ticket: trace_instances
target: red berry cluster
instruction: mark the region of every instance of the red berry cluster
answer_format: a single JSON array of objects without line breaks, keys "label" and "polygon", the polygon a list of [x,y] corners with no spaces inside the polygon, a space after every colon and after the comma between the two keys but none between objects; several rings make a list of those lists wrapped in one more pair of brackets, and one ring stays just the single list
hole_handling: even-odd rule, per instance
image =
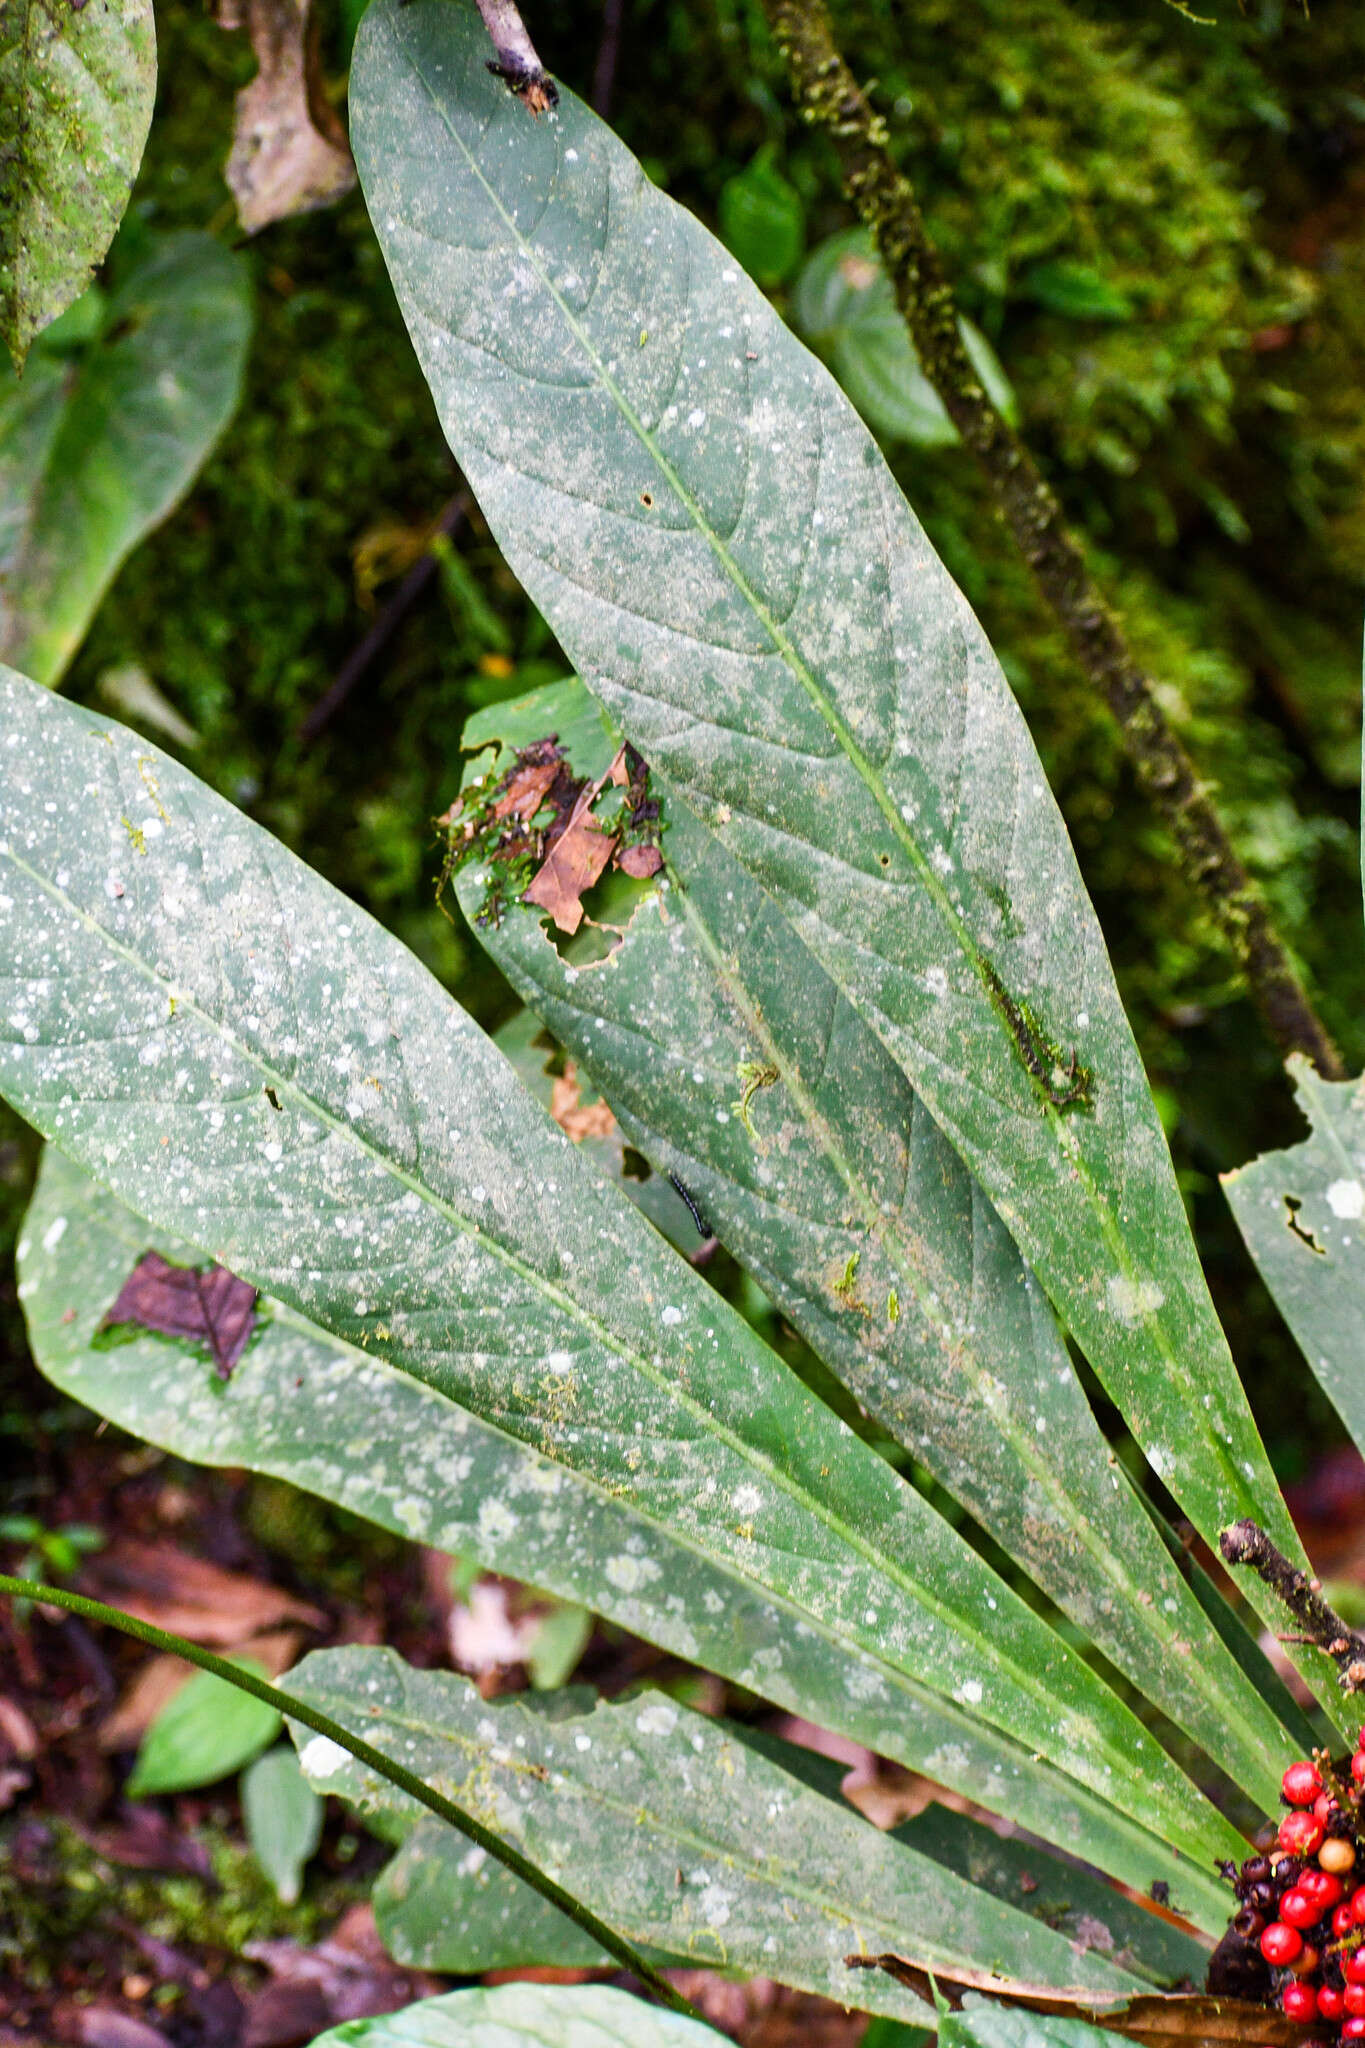
[{"label": "red berry cluster", "polygon": [[1365,1731],[1362,1727],[1358,1749],[1347,1765],[1335,1766],[1325,1754],[1290,1765],[1282,1778],[1282,1796],[1289,1809],[1268,1852],[1249,1858],[1238,1871],[1229,1866],[1240,1904],[1227,1936],[1240,1944],[1264,1995],[1294,2021],[1313,2025],[1322,2042],[1365,2042],[1365,1881],[1365,1837]]}]

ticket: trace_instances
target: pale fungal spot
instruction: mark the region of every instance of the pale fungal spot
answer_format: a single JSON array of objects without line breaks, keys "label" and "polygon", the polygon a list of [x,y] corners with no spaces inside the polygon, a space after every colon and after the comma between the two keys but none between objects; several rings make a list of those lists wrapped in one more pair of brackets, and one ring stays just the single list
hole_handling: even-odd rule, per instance
[{"label": "pale fungal spot", "polygon": [[1107,1293],[1110,1307],[1123,1323],[1130,1327],[1136,1324],[1146,1315],[1156,1313],[1165,1304],[1164,1292],[1156,1282],[1144,1279],[1136,1281],[1124,1276],[1115,1276],[1108,1282]]},{"label": "pale fungal spot", "polygon": [[1355,1220],[1360,1218],[1365,1211],[1365,1190],[1358,1179],[1341,1179],[1332,1183],[1326,1190],[1326,1199],[1334,1214],[1343,1220]]},{"label": "pale fungal spot", "polygon": [[961,1704],[969,1706],[979,1705],[983,1697],[983,1688],[980,1682],[973,1679],[964,1681],[955,1691],[953,1697]]},{"label": "pale fungal spot", "polygon": [[643,1735],[669,1736],[674,1730],[678,1720],[677,1709],[667,1701],[654,1700],[644,1705],[636,1718],[634,1725],[637,1732]]},{"label": "pale fungal spot", "polygon": [[736,1488],[732,1496],[732,1503],[736,1511],[744,1515],[753,1515],[763,1506],[763,1496],[760,1489],[754,1485],[746,1483]]},{"label": "pale fungal spot", "polygon": [[271,1163],[275,1163],[281,1160],[283,1155],[283,1146],[277,1141],[271,1140],[262,1147],[264,1158]]},{"label": "pale fungal spot", "polygon": [[43,1250],[49,1253],[54,1252],[68,1229],[68,1218],[64,1215],[58,1215],[43,1233],[42,1242]]},{"label": "pale fungal spot", "polygon": [[1075,1027],[1079,1030],[1083,1030],[1089,1027],[1090,1021],[1089,1013],[1083,1010],[1078,1012],[1075,1018]]},{"label": "pale fungal spot", "polygon": [[626,1593],[634,1593],[660,1576],[660,1567],[650,1559],[633,1557],[622,1552],[608,1559],[604,1568],[607,1578],[619,1590]]},{"label": "pale fungal spot", "polygon": [[946,971],[941,966],[935,966],[926,970],[923,978],[924,984],[929,993],[937,999],[943,997],[948,991],[948,979]]},{"label": "pale fungal spot", "polygon": [[580,1732],[575,1738],[575,1747],[581,1754],[591,1750],[592,1744],[591,1737]]},{"label": "pale fungal spot", "polygon": [[328,1737],[316,1735],[307,1743],[300,1754],[300,1765],[305,1775],[310,1778],[331,1776],[348,1761],[349,1753],[340,1745]]}]

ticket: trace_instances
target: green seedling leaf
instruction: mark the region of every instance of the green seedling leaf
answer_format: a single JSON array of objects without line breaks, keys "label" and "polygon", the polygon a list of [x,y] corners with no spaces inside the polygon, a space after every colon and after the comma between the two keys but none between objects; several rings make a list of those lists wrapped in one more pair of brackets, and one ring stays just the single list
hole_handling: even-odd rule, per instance
[{"label": "green seedling leaf", "polygon": [[1325,1083],[1306,1060],[1291,1058],[1289,1065],[1298,1101],[1311,1126],[1309,1135],[1301,1144],[1264,1155],[1223,1178],[1223,1184],[1235,1218],[1252,1257],[1318,1381],[1359,1448],[1365,1451],[1365,1378],[1360,1369],[1360,1333],[1365,1314],[1365,1103],[1360,1082]]},{"label": "green seedling leaf", "polygon": [[726,180],[719,195],[718,216],[721,239],[750,275],[763,287],[774,287],[790,275],[800,258],[805,239],[805,209],[799,193],[776,167],[774,145],[765,143],[745,169]]},{"label": "green seedling leaf", "polygon": [[[530,123],[487,74],[478,20],[437,0],[375,0],[357,38],[350,102],[356,159],[380,243],[449,441],[507,558],[578,671],[631,742],[783,907],[838,988],[889,1048],[991,1199],[1168,1489],[1207,1538],[1244,1513],[1301,1556],[1205,1287],[1162,1130],[1064,826],[1001,668],[847,399],[701,225],[655,186],[607,128],[567,92],[555,122]],[[1330,1680],[1305,1656],[1304,1667],[1340,1715]]]},{"label": "green seedling leaf", "polygon": [[249,1846],[282,1902],[290,1905],[299,1898],[303,1872],[321,1839],[325,1803],[304,1778],[294,1749],[281,1744],[258,1757],[243,1774],[241,1792],[243,1819]]},{"label": "green seedling leaf", "polygon": [[[195,1789],[218,1781],[243,1767],[274,1741],[281,1728],[280,1714],[268,1705],[208,1672],[197,1672],[170,1699],[147,1730],[126,1787],[127,1796],[136,1799]],[[268,1675],[254,1659],[244,1657],[232,1660],[261,1677]]]},{"label": "green seedling leaf", "polygon": [[0,332],[20,370],[34,336],[79,296],[108,248],[128,200],[150,123],[156,86],[156,43],[151,0],[121,0],[118,6],[79,7],[40,0],[10,0],[0,13],[0,132],[6,137],[4,176],[0,184]]},{"label": "green seedling leaf", "polygon": [[555,1689],[565,1684],[579,1663],[593,1631],[593,1616],[586,1608],[569,1603],[558,1603],[540,1622],[530,1646],[526,1661],[532,1686],[541,1690]]},{"label": "green seedling leaf", "polygon": [[344,2023],[317,2037],[313,2048],[714,2048],[723,2038],[704,2024],[651,2007],[621,1991],[606,1986],[552,1986],[518,1983],[492,1988],[475,1988],[417,2002],[396,2013]]},{"label": "green seedling leaf", "polygon": [[[798,279],[793,298],[793,324],[828,361],[848,397],[877,434],[923,447],[950,446],[960,438],[939,396],[922,371],[892,287],[868,230],[859,227],[831,236],[812,254]],[[990,344],[965,316],[959,322],[963,343],[988,395],[1009,420],[1017,410],[1012,390]]]},{"label": "green seedling leaf", "polygon": [[[984,1894],[876,1830],[851,1808],[811,1790],[725,1726],[654,1693],[572,1715],[529,1694],[486,1703],[468,1679],[406,1667],[392,1652],[353,1648],[311,1655],[290,1675],[291,1692],[346,1724],[362,1701],[366,1738],[463,1803],[544,1868],[574,1874],[575,1891],[608,1923],[651,1949],[741,1973],[761,1974],[841,2001],[906,2018],[919,2004],[891,1981],[849,1972],[843,1959],[849,1952],[880,1952],[912,1922],[926,1958],[949,1966],[983,1956],[1002,1972],[1114,1994],[1136,1987],[1126,1972]],[[299,1733],[300,1759],[311,1783],[360,1807],[411,1813],[413,1804],[329,1743]],[[395,1893],[388,1887],[386,1919],[394,1923]],[[459,1861],[468,1846],[449,1837]]]},{"label": "green seedling leaf", "polygon": [[[1098,1429],[1052,1312],[1002,1224],[890,1055],[752,878],[662,786],[667,872],[636,912],[607,967],[584,972],[556,951],[535,914],[511,903],[496,922],[478,915],[489,883],[479,864],[458,871],[455,888],[475,933],[521,996],[609,1100],[626,1138],[658,1171],[682,1180],[715,1232],[873,1416],[937,1478],[1121,1668],[1269,1811],[1277,1804],[1285,1731],[1216,1635]],[[464,737],[481,773],[550,731],[575,735],[575,774],[596,777],[618,743],[604,721],[583,725],[583,686],[569,682],[475,716]]]},{"label": "green seedling leaf", "polygon": [[[129,261],[112,293],[96,295],[99,329],[80,345],[41,341],[19,386],[0,393],[0,660],[13,662],[44,683],[57,684],[86,632],[96,607],[128,553],[183,498],[231,416],[239,400],[250,328],[250,283],[246,266],[207,234],[181,233],[148,242],[147,253]],[[69,19],[112,18],[97,8]]]}]

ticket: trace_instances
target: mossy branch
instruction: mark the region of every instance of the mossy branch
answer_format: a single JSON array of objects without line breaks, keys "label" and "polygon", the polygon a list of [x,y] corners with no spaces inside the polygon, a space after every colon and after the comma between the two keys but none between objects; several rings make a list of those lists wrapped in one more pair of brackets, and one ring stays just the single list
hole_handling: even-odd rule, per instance
[{"label": "mossy branch", "polygon": [[1248,986],[1282,1055],[1304,1053],[1325,1078],[1345,1078],[1345,1068],[1276,929],[1263,895],[1245,868],[1185,748],[1168,723],[1115,614],[1089,572],[1084,554],[1030,453],[986,392],[962,342],[954,293],[927,232],[912,185],[890,155],[886,125],[867,100],[836,47],[823,0],[764,0],[766,14],[787,66],[800,116],[831,135],[847,194],[874,237],[923,368],[984,477],[1041,594],[1063,627],[1083,673],[1108,704],[1141,786],[1174,836],[1182,869],[1244,971]]},{"label": "mossy branch", "polygon": [[1350,1628],[1321,1596],[1320,1584],[1293,1565],[1255,1522],[1244,1518],[1220,1533],[1220,1550],[1226,1564],[1250,1567],[1274,1591],[1303,1630],[1303,1639],[1316,1645],[1337,1663],[1342,1689],[1349,1694],[1365,1689],[1365,1636]]}]

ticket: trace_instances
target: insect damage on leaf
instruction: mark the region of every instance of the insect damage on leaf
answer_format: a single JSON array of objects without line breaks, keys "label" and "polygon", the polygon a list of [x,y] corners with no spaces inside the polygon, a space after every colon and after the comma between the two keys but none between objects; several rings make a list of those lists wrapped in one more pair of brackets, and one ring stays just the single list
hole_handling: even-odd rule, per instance
[{"label": "insect damage on leaf", "polygon": [[1053,1107],[1063,1111],[1074,1108],[1090,1113],[1094,1104],[1094,1076],[1091,1068],[1080,1063],[1074,1046],[1065,1055],[1060,1046],[1047,1035],[1031,1005],[1011,995],[990,962],[981,961],[981,974],[994,1005],[1006,1024],[1026,1068],[1040,1086]]},{"label": "insect damage on leaf", "polygon": [[151,1249],[139,1259],[98,1328],[101,1334],[130,1325],[168,1336],[182,1338],[207,1345],[218,1377],[227,1380],[244,1352],[256,1325],[257,1290],[218,1263],[203,1269],[173,1265]]},{"label": "insect damage on leaf", "polygon": [[509,903],[523,901],[548,912],[558,930],[571,936],[585,917],[583,898],[612,864],[634,880],[648,879],[661,869],[659,800],[649,794],[649,767],[631,746],[622,746],[597,779],[575,777],[555,733],[522,748],[500,776],[494,767],[467,787],[436,824],[446,834],[446,852],[438,883],[439,897],[453,873],[473,857],[488,863],[489,887],[475,922],[497,925]]},{"label": "insect damage on leaf", "polygon": [[737,1076],[742,1085],[742,1095],[731,1107],[751,1139],[758,1143],[758,1135],[753,1124],[751,1112],[754,1098],[758,1092],[775,1084],[779,1078],[779,1069],[775,1063],[747,1059],[738,1063]]}]

